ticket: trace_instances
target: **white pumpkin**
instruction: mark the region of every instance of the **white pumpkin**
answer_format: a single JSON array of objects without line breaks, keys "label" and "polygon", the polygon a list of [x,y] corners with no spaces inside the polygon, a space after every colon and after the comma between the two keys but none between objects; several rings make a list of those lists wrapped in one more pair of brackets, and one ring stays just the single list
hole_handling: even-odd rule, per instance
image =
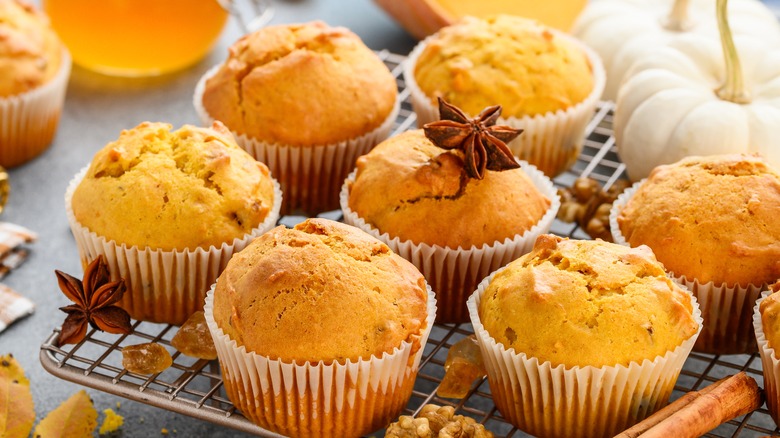
[{"label": "white pumpkin", "polygon": [[[646,177],[655,166],[675,162],[686,156],[749,152],[759,153],[773,166],[780,170],[780,47],[769,48],[763,41],[749,37],[736,38],[736,49],[730,34],[724,15],[723,44],[701,36],[691,35],[676,40],[668,47],[660,47],[632,66],[619,92],[613,124],[619,157],[625,164],[629,178],[635,181]],[[725,0],[717,0],[719,5],[724,4],[718,13],[725,11]]]},{"label": "white pumpkin", "polygon": [[[582,12],[575,23],[572,33],[595,50],[602,58],[607,75],[607,83],[602,98],[608,100],[616,100],[617,92],[627,70],[636,60],[645,58],[648,52],[660,46],[668,45],[690,34],[704,35],[714,41],[718,39],[717,24],[715,18],[715,2],[711,0],[593,0]],[[780,45],[780,23],[770,10],[758,0],[733,0],[729,5],[730,24],[735,35],[753,35],[773,44]]]}]

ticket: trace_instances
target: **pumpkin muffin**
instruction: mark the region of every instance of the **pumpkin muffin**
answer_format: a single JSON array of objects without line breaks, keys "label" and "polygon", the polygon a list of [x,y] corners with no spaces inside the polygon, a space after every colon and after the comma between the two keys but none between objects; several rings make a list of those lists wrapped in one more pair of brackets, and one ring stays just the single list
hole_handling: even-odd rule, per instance
[{"label": "pumpkin muffin", "polygon": [[670,273],[689,286],[701,304],[706,326],[695,349],[715,353],[746,353],[756,351],[751,326],[751,310],[760,292],[780,277],[780,221],[775,217],[780,205],[780,174],[757,156],[735,154],[685,158],[677,163],[655,167],[646,181],[637,184],[616,202],[612,212],[613,230],[616,242],[633,246],[648,245]]},{"label": "pumpkin muffin", "polygon": [[[485,360],[492,394],[502,415],[519,428],[533,435],[584,437],[612,436],[644,418],[665,405],[684,362],[702,325],[698,305],[692,295],[668,278],[648,247],[630,248],[602,241],[578,241],[542,234],[537,240],[532,251],[485,279],[469,300],[469,310],[482,353],[493,359]],[[599,418],[611,418],[607,424]]]},{"label": "pumpkin muffin", "polygon": [[0,166],[14,166],[30,160],[44,151],[50,143],[55,133],[62,108],[71,65],[70,56],[50,25],[47,17],[32,5],[19,0],[0,0]]},{"label": "pumpkin muffin", "polygon": [[590,62],[580,46],[556,35],[540,23],[527,19],[504,15],[482,20],[470,17],[458,24],[442,29],[436,38],[430,40],[417,59],[413,73],[416,83],[434,105],[438,95],[470,114],[475,115],[489,105],[500,103],[504,109],[504,117],[520,117],[564,110],[586,99],[595,85]]},{"label": "pumpkin muffin", "polygon": [[[280,226],[259,237],[231,260],[207,298],[206,317],[216,345],[228,396],[244,414],[261,427],[289,436],[361,436],[383,427],[398,415],[409,399],[421,354],[435,317],[435,300],[419,270],[392,252],[386,245],[354,227],[324,219],[309,219],[290,229]],[[265,373],[266,368],[282,371],[283,379],[273,379]],[[280,409],[287,414],[280,418],[277,414]]]},{"label": "pumpkin muffin", "polygon": [[439,305],[438,322],[465,322],[469,317],[464,303],[478,283],[492,271],[530,250],[536,236],[549,229],[559,206],[559,200],[551,181],[528,163],[517,163],[508,151],[509,158],[516,168],[500,171],[486,170],[481,180],[470,175],[464,151],[443,149],[428,138],[423,130],[412,130],[388,139],[358,160],[356,170],[347,180],[342,191],[342,208],[346,222],[357,226],[385,242],[394,250],[418,267],[436,292]]},{"label": "pumpkin muffin", "polygon": [[264,164],[258,162],[234,143],[231,133],[219,122],[211,128],[199,128],[187,125],[173,132],[170,124],[145,122],[132,129],[123,131],[118,139],[97,152],[89,166],[75,177],[66,195],[69,217],[84,264],[101,254],[107,255],[112,273],[126,278],[129,291],[120,303],[134,318],[158,322],[181,323],[193,312],[202,309],[205,292],[234,251],[240,250],[253,238],[274,225],[278,215],[281,194]]},{"label": "pumpkin muffin", "polygon": [[395,80],[383,62],[353,33],[345,28],[328,26],[320,21],[311,23],[270,26],[244,36],[230,47],[228,59],[204,76],[196,91],[195,104],[205,124],[219,119],[236,135],[239,143],[259,160],[268,163],[273,173],[278,176],[286,196],[285,212],[300,208],[311,214],[337,208],[339,184],[354,165],[354,160],[387,136],[397,113],[398,101]]},{"label": "pumpkin muffin", "polygon": [[597,55],[574,38],[532,20],[506,15],[500,15],[489,19],[465,18],[460,22],[444,28],[418,45],[412,53],[404,74],[420,124],[436,120],[436,98],[441,97],[473,116],[488,105],[500,104],[504,108],[503,123],[526,130],[525,134],[509,144],[514,154],[535,165],[551,177],[572,165],[582,147],[585,126],[591,117],[605,80],[602,66]]},{"label": "pumpkin muffin", "polygon": [[479,247],[509,238],[533,227],[550,208],[551,200],[537,189],[528,174],[521,168],[499,172],[487,172],[482,180],[466,177],[462,156],[442,149],[425,137],[423,130],[411,130],[386,140],[369,153],[358,159],[354,181],[349,185],[349,207],[365,221],[381,231],[399,239],[451,248]]},{"label": "pumpkin muffin", "polygon": [[762,363],[767,407],[776,424],[780,424],[780,392],[777,387],[780,380],[780,360],[777,353],[780,348],[780,292],[780,282],[776,282],[769,287],[767,291],[762,293],[762,297],[757,302],[754,308],[753,322],[754,330]]}]

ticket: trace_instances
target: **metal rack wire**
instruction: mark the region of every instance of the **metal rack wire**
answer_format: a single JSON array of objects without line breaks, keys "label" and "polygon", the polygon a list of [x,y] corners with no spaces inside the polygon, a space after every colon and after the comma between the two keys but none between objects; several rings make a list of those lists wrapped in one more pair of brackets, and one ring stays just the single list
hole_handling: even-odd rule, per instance
[{"label": "metal rack wire", "polygon": [[[58,347],[59,327],[41,345],[40,361],[47,371],[60,378],[130,399],[260,436],[273,437],[277,435],[257,427],[240,414],[225,395],[217,362],[194,359],[181,354],[169,344],[177,329],[169,325],[135,322],[132,333],[121,337],[91,330],[80,344]],[[505,421],[494,405],[486,379],[475,383],[468,396],[461,400],[445,399],[436,396],[436,390],[441,381],[448,350],[455,342],[472,333],[470,324],[437,324],[433,329],[425,349],[415,387],[405,413],[414,415],[426,403],[455,406],[457,414],[468,415],[482,423],[498,437],[528,437]],[[568,186],[579,176],[589,176],[608,186],[623,176],[624,166],[617,158],[612,135],[612,104],[603,102],[598,108],[588,128],[583,152],[572,169],[555,179],[556,186]],[[686,362],[672,396],[676,398],[688,391],[700,389],[721,378],[744,370],[763,386],[761,363],[757,354],[721,356],[693,353]],[[153,341],[164,345],[172,354],[174,365],[162,373],[149,376],[130,373],[121,366],[121,350],[124,346]],[[754,437],[779,434],[779,430],[764,407],[752,413],[722,425],[705,436],[710,437]],[[404,57],[381,51],[380,56],[397,78],[403,104],[393,132],[399,132],[415,127],[416,118],[409,103],[401,72]],[[552,230],[555,234],[577,238],[589,238],[576,225],[555,221]],[[304,218],[288,216],[279,221],[290,226]],[[323,216],[339,219],[339,212],[331,212]]]}]

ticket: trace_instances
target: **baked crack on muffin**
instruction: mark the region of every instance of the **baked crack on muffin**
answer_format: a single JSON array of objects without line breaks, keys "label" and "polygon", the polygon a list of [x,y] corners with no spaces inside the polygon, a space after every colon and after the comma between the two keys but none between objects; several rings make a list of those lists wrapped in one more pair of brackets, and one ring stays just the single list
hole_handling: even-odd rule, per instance
[{"label": "baked crack on muffin", "polygon": [[148,247],[166,250],[215,246],[240,238],[262,223],[273,207],[273,184],[266,166],[258,162],[236,145],[230,133],[219,123],[212,128],[197,128],[188,124],[173,132],[171,124],[146,122],[130,130],[123,131],[119,138],[102,149],[96,154],[85,176],[73,194],[72,206],[75,217],[84,226],[96,233],[129,246]]}]

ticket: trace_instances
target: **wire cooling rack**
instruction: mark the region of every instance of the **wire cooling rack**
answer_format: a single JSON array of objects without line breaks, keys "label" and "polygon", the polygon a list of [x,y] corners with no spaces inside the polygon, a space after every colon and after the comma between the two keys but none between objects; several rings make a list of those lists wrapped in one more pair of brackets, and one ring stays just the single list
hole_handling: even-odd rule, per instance
[{"label": "wire cooling rack", "polygon": [[[180,413],[260,436],[273,437],[277,435],[257,427],[240,414],[225,396],[218,362],[194,359],[181,354],[169,344],[177,328],[169,325],[135,322],[132,333],[121,337],[91,330],[83,341],[75,345],[57,346],[60,329],[55,329],[41,347],[40,360],[47,371],[60,378],[133,400]],[[498,437],[524,437],[529,436],[505,421],[494,406],[486,378],[475,383],[467,397],[461,400],[439,398],[435,393],[444,374],[444,364],[449,348],[456,342],[472,333],[470,324],[437,324],[433,329],[425,349],[415,387],[405,413],[414,415],[424,404],[431,403],[454,406],[457,414],[470,416],[482,423]],[[612,132],[612,103],[601,103],[587,129],[587,135],[582,154],[572,169],[554,180],[558,187],[569,186],[579,176],[588,176],[597,180],[607,187],[623,176],[625,166],[617,159]],[[692,353],[685,364],[672,396],[676,398],[689,391],[700,389],[726,376],[745,371],[763,385],[761,362],[757,354],[720,356]],[[149,376],[130,373],[121,366],[121,348],[144,342],[158,342],[170,350],[174,365],[162,373]],[[724,424],[705,436],[710,437],[755,437],[779,434],[766,409],[762,409]],[[404,57],[384,51],[379,54],[397,79],[403,104],[394,128],[394,134],[415,127],[416,119],[411,107],[401,73]],[[582,239],[589,237],[575,225],[556,221],[551,229],[555,234]],[[279,221],[289,226],[300,221],[303,217],[287,216]],[[339,211],[322,215],[332,219],[340,219]]]}]

